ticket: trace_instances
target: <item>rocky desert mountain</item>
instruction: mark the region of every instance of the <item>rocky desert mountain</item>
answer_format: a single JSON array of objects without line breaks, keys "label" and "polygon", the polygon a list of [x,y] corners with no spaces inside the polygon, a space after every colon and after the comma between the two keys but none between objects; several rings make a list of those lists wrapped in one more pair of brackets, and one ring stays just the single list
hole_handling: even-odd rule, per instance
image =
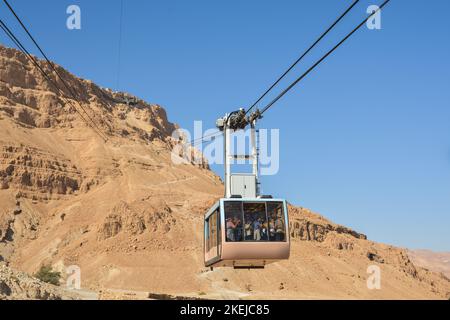
[{"label": "rocky desert mountain", "polygon": [[[407,250],[368,240],[365,235],[333,223],[305,208],[290,207],[292,251],[290,260],[270,265],[264,270],[205,269],[203,265],[202,248],[203,213],[223,192],[222,182],[208,167],[206,161],[201,164],[186,163],[177,165],[171,161],[171,153],[176,143],[170,135],[177,126],[169,121],[165,109],[136,98],[136,104],[123,103],[129,95],[102,88],[87,80],[80,79],[60,67],[58,71],[80,95],[80,102],[108,138],[105,143],[77,114],[19,51],[0,46],[0,264],[3,264],[0,279],[0,296],[23,297],[23,292],[11,284],[11,274],[15,272],[33,274],[43,265],[51,264],[56,270],[64,271],[66,266],[77,265],[81,268],[83,289],[101,293],[100,297],[113,298],[111,292],[131,291],[208,298],[253,299],[317,299],[444,299],[450,296],[450,282],[445,275],[418,267],[410,260]],[[368,290],[367,285],[367,268],[371,265],[380,266],[382,279],[380,290]],[[41,61],[43,68],[57,79],[47,64]],[[32,294],[29,298],[43,298]]]},{"label": "rocky desert mountain", "polygon": [[435,252],[428,250],[410,250],[409,255],[414,264],[427,269],[437,272],[442,273],[450,279],[450,252]]}]

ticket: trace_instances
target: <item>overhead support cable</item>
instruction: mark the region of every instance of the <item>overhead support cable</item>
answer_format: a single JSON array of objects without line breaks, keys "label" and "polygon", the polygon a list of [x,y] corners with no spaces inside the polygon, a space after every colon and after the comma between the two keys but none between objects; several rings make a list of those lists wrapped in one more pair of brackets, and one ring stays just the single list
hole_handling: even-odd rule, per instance
[{"label": "overhead support cable", "polygon": [[348,34],[336,45],[323,56],[313,65],[305,72],[290,85],[284,90],[274,99],[261,110],[260,114],[262,115],[283,97],[287,93],[293,88],[301,81],[312,71],[337,49],[357,31],[364,25],[386,5],[391,1],[387,0],[382,3],[380,7],[365,19],[355,28]]},{"label": "overhead support cable", "polygon": [[57,83],[52,80],[47,73],[41,66],[38,62],[24,46],[11,30],[4,22],[4,21],[0,19],[0,27],[18,48],[30,61],[38,70],[44,78],[48,82],[53,86],[62,97],[65,102],[71,106],[79,115],[83,121],[95,131],[102,139],[102,140],[106,141],[107,139],[102,133],[96,130],[83,115],[72,103],[69,99],[65,99],[63,90],[59,87]]},{"label": "overhead support cable", "polygon": [[210,139],[218,137],[222,135],[222,132],[219,131],[212,133],[201,137],[201,138],[194,139],[186,143],[186,145],[189,145],[194,146],[209,142],[210,141],[206,141],[206,139]]},{"label": "overhead support cable", "polygon": [[[97,131],[101,132],[102,139],[107,141],[107,136],[105,135],[97,124],[82,105],[81,102],[81,98],[67,83],[55,66],[50,60],[29,30],[7,0],[3,0],[3,1],[19,23],[44,58],[60,80],[73,99],[79,106],[83,111],[95,127]],[[23,46],[24,45],[19,46],[26,51],[29,56],[34,60],[35,60]],[[8,31],[16,40],[20,44],[21,44],[10,30]],[[62,95],[66,93],[58,87],[57,89],[62,92]],[[36,60],[36,65],[39,65]],[[43,72],[42,68],[38,67]],[[6,27],[6,26],[3,22],[2,24]],[[8,35],[10,38],[12,37]]]},{"label": "overhead support cable", "polygon": [[246,111],[246,115],[264,98],[275,88],[298,63],[302,61],[305,56],[308,55],[317,44],[339,23],[354,7],[360,0],[356,0],[352,2],[352,3],[320,36],[297,60],[269,87],[264,93],[263,95],[259,97],[257,101]]}]

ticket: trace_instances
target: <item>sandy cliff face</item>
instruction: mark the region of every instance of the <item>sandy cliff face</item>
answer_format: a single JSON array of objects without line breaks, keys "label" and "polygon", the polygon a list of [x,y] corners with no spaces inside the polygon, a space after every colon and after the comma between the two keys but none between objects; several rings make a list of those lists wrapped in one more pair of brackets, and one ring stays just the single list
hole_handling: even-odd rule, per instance
[{"label": "sandy cliff face", "polygon": [[[83,106],[109,139],[106,143],[82,121],[75,111],[42,78],[18,51],[0,47],[0,262],[32,274],[43,264],[50,264],[63,271],[65,266],[76,265],[81,266],[83,287],[92,290],[123,289],[218,298],[443,298],[450,292],[449,282],[444,276],[416,267],[409,259],[405,250],[369,241],[365,235],[335,224],[304,208],[291,208],[291,236],[293,240],[291,259],[257,271],[218,269],[212,272],[203,267],[202,246],[203,215],[210,205],[221,196],[223,188],[220,179],[208,169],[206,162],[200,165],[188,163],[177,165],[171,161],[171,152],[175,144],[171,135],[176,126],[168,121],[165,111],[159,106],[101,88],[86,80],[81,80],[60,68],[60,72],[80,96]],[[367,289],[368,265],[378,265],[382,272],[382,290]]]}]

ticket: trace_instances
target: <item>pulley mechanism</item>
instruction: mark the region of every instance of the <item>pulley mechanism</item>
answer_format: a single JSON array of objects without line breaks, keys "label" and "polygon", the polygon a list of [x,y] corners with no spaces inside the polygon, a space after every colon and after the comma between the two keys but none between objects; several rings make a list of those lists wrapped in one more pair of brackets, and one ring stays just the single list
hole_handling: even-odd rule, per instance
[{"label": "pulley mechanism", "polygon": [[240,130],[244,130],[249,124],[254,124],[258,120],[262,119],[261,113],[258,109],[252,113],[248,116],[244,108],[240,108],[240,109],[232,112],[224,117],[217,120],[216,125],[219,130],[224,131],[226,127],[226,129],[230,129],[234,131]]}]

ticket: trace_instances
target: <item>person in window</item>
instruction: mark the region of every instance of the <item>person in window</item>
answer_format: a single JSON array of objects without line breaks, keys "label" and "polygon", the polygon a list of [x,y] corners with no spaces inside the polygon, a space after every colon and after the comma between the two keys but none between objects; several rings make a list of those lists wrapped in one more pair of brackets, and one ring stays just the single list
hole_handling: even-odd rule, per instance
[{"label": "person in window", "polygon": [[233,223],[232,218],[227,218],[226,226],[227,230],[227,241],[235,242],[235,235],[234,230],[236,227],[237,226]]},{"label": "person in window", "polygon": [[275,227],[275,223],[273,218],[271,218],[269,222],[269,237],[270,241],[275,241],[275,236],[276,232]]},{"label": "person in window", "polygon": [[268,240],[268,226],[266,221],[264,221],[261,226],[261,240],[266,241]]},{"label": "person in window", "polygon": [[280,214],[278,216],[275,222],[275,232],[276,230],[275,239],[277,241],[284,241],[285,237],[285,228],[284,223]]},{"label": "person in window", "polygon": [[253,228],[254,236],[253,240],[258,241],[262,240],[261,239],[261,223],[260,219],[255,219],[255,221],[253,223]]},{"label": "person in window", "polygon": [[245,232],[245,240],[247,241],[251,241],[253,238],[253,234],[251,221],[248,220],[250,219],[246,219],[244,234]]},{"label": "person in window", "polygon": [[235,217],[234,222],[235,227],[234,231],[235,237],[234,236],[234,241],[242,241],[242,224],[241,220],[237,217]]}]

